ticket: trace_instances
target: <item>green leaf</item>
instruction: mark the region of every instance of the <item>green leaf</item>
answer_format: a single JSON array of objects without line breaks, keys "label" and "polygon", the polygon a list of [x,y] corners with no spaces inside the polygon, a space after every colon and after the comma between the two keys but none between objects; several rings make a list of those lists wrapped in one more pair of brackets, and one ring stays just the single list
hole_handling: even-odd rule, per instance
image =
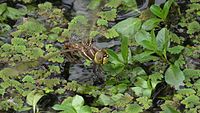
[{"label": "green leaf", "polygon": [[88,106],[82,106],[78,111],[77,113],[92,113],[92,111],[90,107]]},{"label": "green leaf", "polygon": [[129,104],[128,106],[127,104],[126,110],[125,108],[126,113],[141,113],[143,111],[142,107],[137,104]]},{"label": "green leaf", "polygon": [[157,18],[151,18],[149,19],[143,23],[142,28],[143,29],[147,31],[150,30],[154,29],[162,20]]},{"label": "green leaf", "polygon": [[116,19],[117,14],[117,10],[115,9],[110,9],[112,10],[108,11],[101,12],[98,14],[101,18],[106,20],[109,21],[114,21],[115,17]]},{"label": "green leaf", "polygon": [[165,107],[163,109],[162,113],[181,113],[179,112],[175,109],[174,109],[172,105],[165,105]]},{"label": "green leaf", "polygon": [[137,77],[137,81],[133,84],[136,86],[143,88],[148,88],[148,84],[146,80],[140,77]]},{"label": "green leaf", "polygon": [[162,28],[158,33],[156,37],[156,41],[158,46],[158,50],[162,52],[165,52],[163,51],[167,50],[167,47],[168,49],[170,42],[170,38],[169,40],[170,36],[169,38],[169,32],[166,28]]},{"label": "green leaf", "polygon": [[48,2],[46,2],[42,4],[37,5],[39,6],[37,7],[41,10],[47,10],[52,8],[52,3]]},{"label": "green leaf", "polygon": [[122,37],[121,51],[122,56],[125,63],[127,64],[128,62],[128,40],[129,42],[128,37]]},{"label": "green leaf", "polygon": [[113,50],[109,49],[107,51],[109,55],[109,58],[111,58],[116,61],[118,62],[122,62],[119,58],[118,56]]},{"label": "green leaf", "polygon": [[195,32],[200,32],[200,26],[199,22],[196,21],[192,21],[194,22],[189,23],[187,33],[190,34],[197,33]]},{"label": "green leaf", "polygon": [[106,26],[107,28],[108,24],[108,21],[103,19],[98,19],[97,21],[97,25],[100,26]]},{"label": "green leaf", "polygon": [[150,10],[153,14],[161,18],[162,20],[164,16],[164,14],[162,14],[162,8],[161,10],[160,6],[153,4],[155,5],[151,5]]},{"label": "green leaf", "polygon": [[99,6],[101,2],[101,0],[91,0],[88,6],[87,7],[88,9],[93,10],[97,9]]},{"label": "green leaf", "polygon": [[6,3],[2,3],[1,5],[0,3],[0,15],[1,15],[5,12],[7,8],[7,4]]},{"label": "green leaf", "polygon": [[[9,6],[4,14],[6,14],[7,18],[8,16],[9,18],[14,20],[19,18],[23,16],[24,14],[25,16],[25,12],[22,12],[22,9],[21,11],[17,9],[10,7]],[[25,10],[24,8],[23,10]]]},{"label": "green leaf", "polygon": [[158,60],[158,57],[150,55],[154,53],[155,52],[150,51],[146,51],[144,52],[143,52],[139,54],[134,55],[133,57],[133,61],[137,61],[141,63],[142,63],[150,61],[154,61]]},{"label": "green leaf", "polygon": [[196,77],[200,77],[200,70],[190,69],[184,69],[183,71],[184,75],[188,78]]},{"label": "green leaf", "polygon": [[26,22],[21,25],[17,26],[18,29],[23,31],[24,32],[25,32],[30,35],[33,34],[37,33],[41,33],[47,30],[46,29],[39,21],[38,21],[34,19],[27,19],[29,20],[25,21]]},{"label": "green leaf", "polygon": [[74,110],[73,106],[69,105],[65,105],[61,104],[63,105],[55,104],[52,108],[55,110],[59,110],[57,111],[62,110],[65,112],[63,113],[77,113],[75,109]]},{"label": "green leaf", "polygon": [[112,28],[110,29],[108,29],[104,34],[105,37],[108,38],[114,38],[119,36],[118,32],[116,32],[116,30]]},{"label": "green leaf", "polygon": [[135,35],[135,39],[137,43],[147,49],[154,51],[156,51],[157,46],[156,42],[153,41],[151,35],[147,32],[143,30],[138,31]]},{"label": "green leaf", "polygon": [[140,97],[136,99],[139,103],[140,104],[142,104],[143,108],[144,109],[148,109],[150,106],[151,108],[152,100],[147,97],[143,96],[144,97]]},{"label": "green leaf", "polygon": [[184,73],[179,69],[180,68],[172,64],[171,66],[170,64],[170,66],[165,73],[165,81],[169,84],[176,87],[177,89],[178,87],[182,82],[183,84],[183,80],[185,80],[185,78]]},{"label": "green leaf", "polygon": [[151,39],[151,37],[149,33],[144,30],[142,30],[138,31],[135,35],[135,39],[138,44],[144,47],[145,47],[144,43],[142,42],[145,40],[150,41]]},{"label": "green leaf", "polygon": [[83,97],[82,97],[78,95],[77,94],[74,98],[73,96],[72,105],[76,110],[78,110],[84,105],[84,101]]},{"label": "green leaf", "polygon": [[25,45],[27,43],[25,39],[21,38],[12,38],[11,43],[12,44],[16,46],[17,45]]},{"label": "green leaf", "polygon": [[98,99],[98,103],[102,105],[106,105],[105,106],[112,104],[114,101],[108,96],[104,94],[101,94]]},{"label": "green leaf", "polygon": [[122,0],[110,0],[106,5],[107,7],[116,8],[122,3]]},{"label": "green leaf", "polygon": [[188,96],[196,93],[197,92],[193,89],[187,88],[183,88],[185,89],[181,89],[176,92],[179,94]]},{"label": "green leaf", "polygon": [[32,76],[27,75],[21,80],[24,82],[35,83],[35,81]]},{"label": "green leaf", "polygon": [[115,30],[123,36],[129,37],[134,36],[134,35],[140,28],[141,24],[141,20],[137,18],[129,18],[127,19],[122,21],[118,23],[114,26],[112,27],[115,29],[117,29]]},{"label": "green leaf", "polygon": [[164,5],[162,13],[163,15],[163,19],[165,20],[169,12],[171,6],[174,0],[168,0]]},{"label": "green leaf", "polygon": [[34,91],[30,92],[27,96],[26,101],[29,105],[33,106],[33,112],[35,113],[36,107],[36,106],[38,102],[44,95],[39,93],[36,93],[35,89]]},{"label": "green leaf", "polygon": [[179,46],[175,46],[171,48],[169,48],[166,50],[172,54],[178,54],[185,48],[183,46],[177,45]]},{"label": "green leaf", "polygon": [[195,95],[190,95],[190,96],[184,99],[181,103],[185,105],[187,109],[188,108],[193,108],[196,106],[194,105],[199,105],[200,104],[200,100],[199,96]]}]

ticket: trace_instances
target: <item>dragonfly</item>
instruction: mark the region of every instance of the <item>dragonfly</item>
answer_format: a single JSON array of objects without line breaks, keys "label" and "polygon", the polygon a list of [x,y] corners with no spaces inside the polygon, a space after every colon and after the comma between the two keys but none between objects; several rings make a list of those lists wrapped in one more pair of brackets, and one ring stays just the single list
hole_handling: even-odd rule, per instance
[{"label": "dragonfly", "polygon": [[[71,35],[70,40],[66,43],[64,44],[64,48],[68,50],[74,50],[80,54],[80,55],[98,65],[106,64],[108,61],[108,54],[106,50],[107,49],[100,49],[96,47],[96,46],[92,44],[92,39],[90,35],[91,31],[92,31],[95,29],[96,25],[95,25],[98,18],[97,16],[97,12],[102,8],[100,7],[104,4],[103,2],[99,2],[98,6],[96,6],[95,10],[89,9],[86,7],[80,9],[88,9],[84,11],[78,15],[82,15],[78,17],[83,19],[83,22],[79,20],[77,21],[76,22],[75,28],[69,29],[71,33]],[[80,10],[79,12],[81,12]],[[68,27],[70,28],[70,26]]]},{"label": "dragonfly", "polygon": [[[83,57],[86,59],[90,60],[95,66],[93,67],[101,68],[101,65],[103,65],[107,63],[108,61],[108,54],[106,49],[103,49],[99,48],[92,44],[92,40],[89,35],[91,31],[95,29],[95,23],[98,17],[96,17],[96,12],[98,12],[97,10],[95,11],[90,11],[86,14],[78,16],[81,17],[85,18],[86,21],[85,22],[77,21],[75,25],[80,27],[72,27],[76,29],[70,29],[70,34],[71,32],[69,39],[65,41],[64,45],[63,50],[47,55],[43,57],[39,57],[38,59],[29,61],[22,61],[13,66],[9,66],[4,70],[7,70],[7,72],[10,72],[17,75],[19,74],[23,74],[25,72],[32,70],[37,67],[48,62],[48,60],[57,55],[61,55],[65,56],[66,59],[68,59],[67,61],[71,62],[75,60],[76,60],[77,55],[79,57]],[[7,63],[2,63],[1,61],[1,64],[5,64]],[[72,61],[71,58],[68,57],[72,57]]]}]

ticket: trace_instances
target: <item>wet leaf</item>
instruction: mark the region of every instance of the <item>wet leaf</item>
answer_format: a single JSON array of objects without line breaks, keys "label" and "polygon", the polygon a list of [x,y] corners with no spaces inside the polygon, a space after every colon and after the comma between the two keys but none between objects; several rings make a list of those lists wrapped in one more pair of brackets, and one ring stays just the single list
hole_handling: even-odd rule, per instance
[{"label": "wet leaf", "polygon": [[126,108],[126,110],[125,108],[126,113],[141,113],[143,111],[141,106],[137,104],[129,104]]},{"label": "wet leaf", "polygon": [[24,82],[35,83],[35,81],[32,76],[26,75],[28,76],[26,76],[21,80]]},{"label": "wet leaf", "polygon": [[158,46],[158,50],[161,51],[167,50],[167,46],[168,47],[170,42],[168,41],[170,41],[169,38],[169,33],[167,29],[166,28],[162,28],[158,33],[156,37],[156,41]]},{"label": "wet leaf", "polygon": [[110,57],[114,60],[118,62],[122,62],[119,58],[117,54],[113,51],[113,50],[109,49],[107,50]]},{"label": "wet leaf", "polygon": [[55,110],[63,110],[64,113],[77,113],[75,109],[70,105],[66,105],[62,104],[64,105],[55,104],[52,108]]},{"label": "wet leaf", "polygon": [[194,22],[189,23],[187,33],[190,34],[197,33],[195,32],[200,32],[200,26],[199,22],[196,21],[192,21]]},{"label": "wet leaf", "polygon": [[2,3],[1,5],[0,3],[0,15],[1,15],[5,12],[7,8],[7,4],[6,3]]},{"label": "wet leaf", "polygon": [[163,20],[156,18],[151,18],[149,19],[142,24],[142,29],[146,30],[148,30],[146,31],[151,30],[158,26],[158,24]]},{"label": "wet leaf", "polygon": [[168,0],[164,5],[162,13],[163,13],[163,19],[166,19],[169,12],[171,6],[174,0]]},{"label": "wet leaf", "polygon": [[106,5],[107,7],[116,8],[122,3],[122,0],[110,0]]},{"label": "wet leaf", "polygon": [[106,20],[109,21],[114,21],[115,17],[116,19],[117,14],[117,10],[116,9],[112,9],[109,11],[99,12],[99,14],[98,14],[101,18]]},{"label": "wet leaf", "polygon": [[163,109],[162,113],[181,113],[179,112],[175,109],[173,109],[175,108],[170,105],[165,105],[165,107]]},{"label": "wet leaf", "polygon": [[30,92],[27,96],[26,101],[29,105],[33,106],[33,112],[35,113],[36,111],[36,106],[38,102],[44,95],[39,93],[36,93],[35,89],[34,91]]},{"label": "wet leaf", "polygon": [[76,112],[79,113],[92,113],[91,108],[88,106],[83,106]]},{"label": "wet leaf", "polygon": [[129,53],[128,48],[128,40],[129,42],[128,37],[123,37],[122,40],[121,49],[121,53],[125,64],[126,63],[127,65],[128,61],[128,51]]},{"label": "wet leaf", "polygon": [[114,101],[108,96],[104,94],[102,94],[99,96],[98,103],[102,104],[100,105],[105,105],[106,106],[112,104]]},{"label": "wet leaf", "polygon": [[180,68],[172,64],[171,66],[170,64],[170,66],[165,73],[165,81],[169,84],[176,87],[177,89],[178,87],[182,82],[183,84],[183,80],[185,80],[185,78],[184,73],[179,69]]},{"label": "wet leaf", "polygon": [[162,8],[161,10],[160,6],[156,5],[152,5],[150,8],[151,12],[155,15],[163,19]]},{"label": "wet leaf", "polygon": [[76,110],[78,110],[84,105],[84,101],[83,97],[82,97],[78,95],[77,94],[74,98],[73,96],[72,105]]},{"label": "wet leaf", "polygon": [[123,36],[128,37],[134,36],[134,35],[140,28],[141,24],[141,20],[137,18],[129,18],[127,19],[122,21],[118,23],[114,26],[112,27],[115,29],[117,29],[115,30]]}]

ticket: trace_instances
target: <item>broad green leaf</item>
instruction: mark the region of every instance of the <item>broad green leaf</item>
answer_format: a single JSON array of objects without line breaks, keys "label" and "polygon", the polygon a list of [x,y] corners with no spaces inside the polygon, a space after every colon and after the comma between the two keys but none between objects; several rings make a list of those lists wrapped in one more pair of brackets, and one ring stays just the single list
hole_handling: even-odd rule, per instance
[{"label": "broad green leaf", "polygon": [[64,105],[55,104],[52,108],[55,110],[62,110],[66,113],[77,113],[75,109],[74,110],[73,106],[69,105],[66,105],[62,104]]},{"label": "broad green leaf", "polygon": [[133,90],[136,95],[139,96],[144,96],[142,95],[143,93],[143,88],[139,87],[132,87],[131,90]]},{"label": "broad green leaf", "polygon": [[29,105],[33,106],[33,112],[35,113],[36,107],[36,106],[38,102],[44,95],[39,93],[36,93],[35,89],[34,91],[30,92],[27,96],[26,101]]},{"label": "broad green leaf", "polygon": [[168,49],[167,48],[169,45],[170,41],[169,36],[169,32],[166,28],[162,28],[158,33],[156,37],[156,41],[158,46],[158,50],[162,52],[165,52],[163,51]]},{"label": "broad green leaf", "polygon": [[79,113],[92,113],[91,108],[88,106],[83,106],[76,112]]},{"label": "broad green leaf", "polygon": [[143,52],[139,54],[134,55],[133,57],[133,61],[137,61],[141,63],[147,62],[150,61],[154,61],[158,60],[158,57],[151,55],[151,54],[155,53],[151,51],[146,51],[144,52]]},{"label": "broad green leaf", "polygon": [[6,3],[2,3],[1,5],[0,3],[0,15],[1,15],[5,12],[7,8],[7,4]]},{"label": "broad green leaf", "polygon": [[156,42],[153,42],[151,35],[147,32],[143,30],[141,30],[135,34],[135,39],[137,43],[147,49],[154,51],[156,51],[157,47],[157,46]]},{"label": "broad green leaf", "polygon": [[175,109],[174,108],[172,105],[165,105],[162,112],[160,113],[181,113],[179,112]]},{"label": "broad green leaf", "polygon": [[143,43],[144,40],[150,41],[151,39],[151,37],[149,33],[144,30],[142,30],[138,31],[135,35],[135,39],[138,44],[144,47],[145,45]]},{"label": "broad green leaf", "polygon": [[122,62],[119,58],[118,56],[113,50],[109,49],[107,51],[109,55],[109,57],[110,57],[114,60],[118,62]]},{"label": "broad green leaf", "polygon": [[137,18],[129,18],[127,19],[122,21],[118,23],[114,26],[112,27],[115,29],[117,29],[115,30],[123,36],[130,37],[134,36],[134,35],[140,28],[141,24],[141,20]]},{"label": "broad green leaf", "polygon": [[172,64],[171,66],[170,64],[170,66],[165,73],[165,81],[169,84],[176,87],[177,89],[178,87],[182,82],[183,84],[183,80],[185,80],[185,78],[184,73],[179,69],[180,68]]},{"label": "broad green leaf", "polygon": [[141,113],[143,110],[141,106],[137,104],[129,104],[128,106],[127,104],[126,110],[125,108],[126,113]]},{"label": "broad green leaf", "polygon": [[122,37],[121,51],[122,56],[125,63],[128,63],[128,40],[129,42],[128,37]]},{"label": "broad green leaf", "polygon": [[158,24],[163,20],[156,18],[151,18],[149,19],[143,23],[142,28],[143,29],[149,31],[147,30],[151,30],[154,29],[157,25],[158,27]]},{"label": "broad green leaf", "polygon": [[106,105],[105,106],[112,104],[114,101],[108,96],[104,94],[101,94],[98,99],[98,103],[102,105]]},{"label": "broad green leaf", "polygon": [[163,16],[164,21],[165,20],[169,12],[171,6],[174,0],[168,0],[164,5],[162,12]]},{"label": "broad green leaf", "polygon": [[150,9],[153,14],[161,18],[162,20],[164,16],[164,14],[162,14],[162,8],[161,10],[160,6],[153,4],[155,5],[151,5]]},{"label": "broad green leaf", "polygon": [[110,0],[106,5],[107,7],[116,8],[122,3],[122,0]]},{"label": "broad green leaf", "polygon": [[137,81],[133,84],[136,86],[143,88],[148,88],[148,84],[146,80],[140,77],[137,77]]},{"label": "broad green leaf", "polygon": [[74,98],[73,96],[72,105],[76,110],[79,110],[81,107],[82,106],[84,105],[84,101],[83,97],[82,97],[78,95],[77,94]]},{"label": "broad green leaf", "polygon": [[[24,15],[25,15],[24,11],[23,13],[22,10],[20,10],[10,7],[9,6],[4,14],[6,14],[6,16],[14,20],[19,18],[23,16]],[[25,10],[25,9],[24,8],[24,10]]]},{"label": "broad green leaf", "polygon": [[137,4],[136,0],[124,0],[122,1],[123,5],[124,5],[132,9],[133,10],[135,10],[137,8]]}]

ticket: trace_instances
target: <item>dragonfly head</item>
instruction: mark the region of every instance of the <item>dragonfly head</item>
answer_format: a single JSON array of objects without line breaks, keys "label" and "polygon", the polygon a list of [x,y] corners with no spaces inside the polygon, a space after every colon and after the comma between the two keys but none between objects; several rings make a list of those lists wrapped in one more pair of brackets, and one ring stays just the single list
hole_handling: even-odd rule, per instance
[{"label": "dragonfly head", "polygon": [[97,64],[106,64],[108,61],[108,54],[106,50],[104,49],[102,49],[98,51],[95,53],[94,60],[94,62]]}]

